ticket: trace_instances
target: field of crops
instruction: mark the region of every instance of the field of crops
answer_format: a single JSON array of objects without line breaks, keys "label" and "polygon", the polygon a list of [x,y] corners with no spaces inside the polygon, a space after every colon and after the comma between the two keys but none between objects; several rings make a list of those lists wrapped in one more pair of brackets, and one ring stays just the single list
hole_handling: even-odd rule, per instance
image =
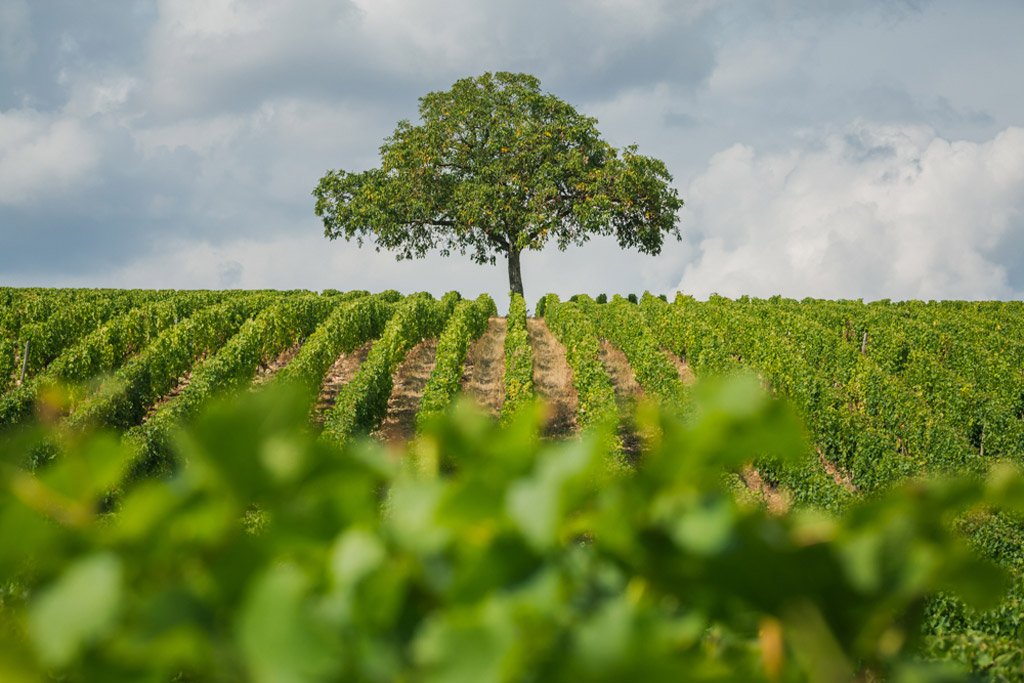
[{"label": "field of crops", "polygon": [[501,318],[491,298],[385,292],[73,290],[0,289],[0,680],[624,680],[955,680],[969,672],[991,680],[1024,680],[1024,305],[1020,302],[877,302],[740,298],[543,297],[530,316],[521,296]]}]

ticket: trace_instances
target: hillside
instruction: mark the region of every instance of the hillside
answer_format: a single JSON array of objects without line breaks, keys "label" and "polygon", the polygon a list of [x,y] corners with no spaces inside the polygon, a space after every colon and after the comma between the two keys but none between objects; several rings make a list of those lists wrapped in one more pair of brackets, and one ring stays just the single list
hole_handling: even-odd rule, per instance
[{"label": "hillside", "polygon": [[[758,518],[798,535],[799,515],[813,513],[846,525],[862,510],[924,480],[982,483],[1004,477],[1024,460],[1024,306],[1019,302],[875,302],[711,297],[706,303],[681,295],[671,302],[646,294],[640,300],[543,297],[530,318],[520,296],[502,318],[490,297],[356,292],[61,290],[0,288],[0,437],[8,464],[0,506],[0,524],[15,524],[13,500],[26,500],[20,472],[59,473],[95,429],[117,433],[115,473],[99,491],[105,513],[124,514],[121,505],[155,482],[183,476],[181,426],[197,430],[225,394],[242,403],[285,394],[297,406],[309,447],[356,454],[368,440],[383,444],[391,463],[430,461],[458,471],[462,465],[437,445],[455,437],[445,415],[465,396],[492,422],[488,445],[468,433],[452,449],[495,449],[507,433],[510,444],[534,429],[530,458],[578,442],[624,472],[644,472],[672,442],[701,450],[672,424],[700,425],[711,434],[716,377],[747,374],[799,417],[804,434],[791,442],[756,425],[785,423],[778,400],[762,405],[748,426],[720,432],[722,465],[732,504],[756,501]],[[989,492],[976,505],[934,521],[1007,573],[1011,585],[994,611],[973,612],[951,594],[937,592],[942,574],[900,609],[919,610],[922,641],[905,632],[895,650],[960,663],[977,673],[1018,680],[1022,675],[1019,598],[1024,568],[1024,525],[1015,512],[998,510]],[[15,557],[0,557],[0,575],[15,587],[25,571]],[[754,637],[764,668],[765,622]],[[51,660],[65,666],[89,643],[85,638],[68,657]],[[800,650],[798,633],[787,629],[788,647]],[[869,656],[862,672],[888,665]],[[0,648],[0,674],[7,658],[14,651]],[[376,487],[397,486],[390,473]],[[915,559],[930,568],[939,555]],[[878,595],[902,591],[895,583]]]}]

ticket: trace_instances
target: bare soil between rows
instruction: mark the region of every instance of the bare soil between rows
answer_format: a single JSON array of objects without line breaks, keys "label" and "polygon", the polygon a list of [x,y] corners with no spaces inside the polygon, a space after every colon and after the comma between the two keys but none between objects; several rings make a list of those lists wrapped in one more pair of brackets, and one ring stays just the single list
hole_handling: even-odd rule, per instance
[{"label": "bare soil between rows", "polygon": [[535,392],[546,404],[546,417],[541,436],[549,438],[568,438],[578,435],[580,430],[576,420],[577,392],[572,383],[572,372],[567,362],[565,350],[561,343],[556,340],[542,319],[531,318],[526,321],[533,358],[533,379]]},{"label": "bare soil between rows", "polygon": [[342,353],[325,375],[313,412],[313,422],[321,428],[327,415],[334,405],[341,389],[353,378],[368,355],[374,341],[369,341],[348,353]]},{"label": "bare soil between rows", "polygon": [[601,338],[599,342],[599,359],[610,376],[615,393],[621,419],[618,431],[624,457],[631,461],[636,460],[640,455],[644,446],[644,441],[637,429],[633,416],[636,404],[644,395],[643,389],[636,380],[634,372],[625,354],[609,340]]},{"label": "bare soil between rows", "polygon": [[141,424],[146,424],[154,414],[158,412],[161,408],[181,394],[190,383],[192,376],[192,368],[190,367],[178,380],[176,386],[150,406],[146,411],[141,421]]},{"label": "bare soil between rows", "polygon": [[662,347],[662,351],[676,367],[681,382],[687,386],[693,386],[697,381],[697,377],[686,361],[667,348]]},{"label": "bare soil between rows", "polygon": [[491,317],[483,334],[471,344],[468,352],[461,383],[462,392],[474,399],[489,415],[498,416],[504,403],[505,339],[507,331],[507,322],[505,318]]},{"label": "bare soil between rows", "polygon": [[742,470],[741,477],[748,488],[763,500],[769,512],[774,515],[782,515],[789,511],[791,504],[791,497],[787,491],[778,489],[764,480],[759,471],[751,465],[747,465]]},{"label": "bare soil between rows", "polygon": [[165,405],[181,394],[190,383],[192,378],[193,370],[212,355],[209,351],[204,351],[200,356],[193,361],[189,367],[179,379],[177,383],[168,393],[161,397],[147,409],[140,423],[145,425],[153,415]]},{"label": "bare soil between rows", "polygon": [[393,377],[393,384],[386,415],[380,426],[373,434],[388,445],[403,446],[415,437],[416,417],[423,391],[436,364],[437,338],[432,338],[421,342],[411,349]]},{"label": "bare soil between rows", "polygon": [[858,490],[854,484],[849,473],[841,471],[839,467],[827,458],[819,446],[816,450],[820,463],[827,474],[832,477],[836,484],[844,488],[847,492],[857,494]]},{"label": "bare soil between rows", "polygon": [[252,384],[252,388],[258,388],[270,382],[277,373],[291,362],[298,354],[302,347],[302,343],[299,342],[279,353],[277,357],[267,363],[260,365],[254,378]]}]

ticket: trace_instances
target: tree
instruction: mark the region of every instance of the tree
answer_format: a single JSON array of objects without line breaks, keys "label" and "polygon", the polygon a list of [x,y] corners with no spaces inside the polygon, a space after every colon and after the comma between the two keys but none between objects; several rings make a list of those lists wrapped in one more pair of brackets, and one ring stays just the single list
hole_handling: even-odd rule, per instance
[{"label": "tree", "polygon": [[457,81],[449,91],[429,93],[419,100],[420,125],[403,120],[380,148],[381,166],[361,173],[329,170],[314,191],[317,215],[322,218],[327,238],[374,239],[376,247],[396,251],[398,260],[423,256],[436,247],[445,256],[456,250],[479,263],[495,263],[499,254],[507,258],[510,290],[523,294],[520,252],[540,249],[551,239],[561,248],[585,243],[592,235],[614,235],[622,247],[659,254],[666,232],[679,237],[677,211],[682,205],[663,161],[637,154],[635,145],[618,151],[600,138],[594,120],[553,95],[540,92],[540,81],[532,75],[501,72]]}]

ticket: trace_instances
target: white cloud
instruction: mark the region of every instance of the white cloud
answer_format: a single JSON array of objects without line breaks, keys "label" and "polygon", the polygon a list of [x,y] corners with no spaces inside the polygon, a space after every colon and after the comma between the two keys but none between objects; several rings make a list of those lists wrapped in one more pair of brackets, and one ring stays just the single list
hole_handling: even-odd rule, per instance
[{"label": "white cloud", "polygon": [[984,143],[944,140],[927,127],[889,126],[859,123],[838,131],[803,135],[802,146],[779,153],[761,154],[749,146],[736,145],[713,156],[706,171],[686,191],[689,213],[684,223],[700,234],[694,261],[686,267],[678,286],[682,291],[702,297],[714,291],[728,296],[782,294],[790,296],[889,298],[997,298],[1017,295],[1007,280],[1007,268],[1020,255],[1000,253],[999,245],[1024,230],[1024,129],[1011,127]]},{"label": "white cloud", "polygon": [[[64,114],[78,118],[86,118],[98,115],[102,116],[116,113],[121,109],[138,85],[138,80],[123,73],[117,73],[77,79],[71,84],[68,100],[63,109]],[[126,118],[120,117],[121,124],[127,122]]]},{"label": "white cloud", "polygon": [[97,164],[99,157],[98,145],[91,134],[76,120],[25,110],[0,113],[0,204],[19,205],[36,200],[44,196],[52,197],[81,181]]},{"label": "white cloud", "polygon": [[250,108],[294,84],[318,82],[323,85],[352,65],[339,63],[340,56],[360,54],[351,43],[352,28],[360,19],[350,2],[322,0],[305,2],[299,12],[289,0],[162,0],[159,5],[159,16],[151,31],[146,68],[150,87],[146,93],[148,108],[155,118],[173,118],[178,114],[204,110]]},{"label": "white cloud", "polygon": [[407,291],[426,290],[438,295],[455,288],[466,295],[481,291],[501,292],[506,289],[504,263],[494,267],[473,265],[468,258],[431,256],[425,259],[397,262],[392,254],[342,241],[329,241],[316,231],[304,231],[273,238],[258,239],[240,238],[222,242],[170,240],[152,253],[108,274],[103,286],[135,287],[202,288],[241,287],[246,288],[364,289],[379,290],[395,287]]},{"label": "white cloud", "polygon": [[145,68],[148,87],[140,99],[154,119],[201,115],[216,111],[248,109],[282,96],[354,101],[369,96],[406,98],[412,113],[416,97],[464,77],[495,70],[530,71],[545,79],[546,87],[570,88],[602,100],[625,88],[660,82],[695,83],[712,68],[712,53],[697,25],[717,2],[682,4],[664,0],[604,0],[599,4],[576,0],[558,3],[536,0],[514,3],[465,0],[306,0],[300,12],[287,0],[162,0],[149,40]]}]

